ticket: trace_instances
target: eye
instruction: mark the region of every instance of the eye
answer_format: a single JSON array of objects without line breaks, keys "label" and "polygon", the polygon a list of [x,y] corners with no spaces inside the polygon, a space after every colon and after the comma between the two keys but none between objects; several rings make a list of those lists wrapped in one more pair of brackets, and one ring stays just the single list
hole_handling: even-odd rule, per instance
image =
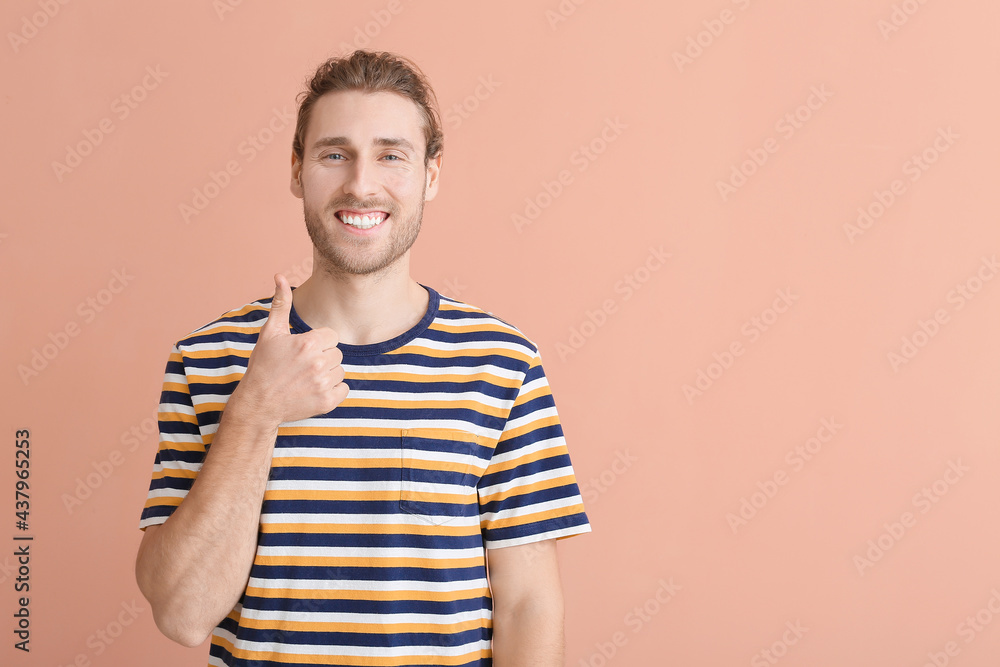
[{"label": "eye", "polygon": [[389,154],[383,157],[390,158],[394,158],[393,162],[394,161],[397,161],[401,159],[398,155],[393,154]]},{"label": "eye", "polygon": [[342,154],[334,152],[335,153],[331,153],[324,156],[324,159],[329,158],[333,156],[338,156],[343,157]]}]

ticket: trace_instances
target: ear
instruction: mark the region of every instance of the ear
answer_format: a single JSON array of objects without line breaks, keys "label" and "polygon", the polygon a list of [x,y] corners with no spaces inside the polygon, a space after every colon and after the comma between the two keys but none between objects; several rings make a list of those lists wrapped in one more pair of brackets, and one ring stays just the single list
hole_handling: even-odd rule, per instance
[{"label": "ear", "polygon": [[294,151],[292,151],[291,160],[291,168],[290,191],[296,197],[302,199],[304,195],[301,181],[302,171],[302,164],[299,160]]},{"label": "ear", "polygon": [[426,170],[426,176],[424,202],[433,200],[437,193],[441,166],[443,155],[443,151],[435,158],[429,160]]}]

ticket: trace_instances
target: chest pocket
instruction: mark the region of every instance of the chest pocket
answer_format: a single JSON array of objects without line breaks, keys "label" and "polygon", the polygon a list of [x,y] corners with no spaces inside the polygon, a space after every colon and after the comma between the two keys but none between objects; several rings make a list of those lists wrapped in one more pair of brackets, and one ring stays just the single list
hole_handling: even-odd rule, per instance
[{"label": "chest pocket", "polygon": [[444,428],[415,428],[401,430],[401,481],[400,510],[418,516],[429,523],[439,525],[463,516],[478,516],[478,498],[476,487],[485,463],[479,458],[480,438],[476,434],[458,429]]}]

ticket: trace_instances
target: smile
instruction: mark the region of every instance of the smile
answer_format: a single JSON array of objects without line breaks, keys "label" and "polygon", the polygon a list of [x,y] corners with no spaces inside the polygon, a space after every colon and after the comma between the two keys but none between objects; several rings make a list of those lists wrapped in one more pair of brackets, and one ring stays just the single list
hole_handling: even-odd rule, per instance
[{"label": "smile", "polygon": [[345,223],[359,229],[370,229],[375,227],[382,223],[388,216],[386,212],[377,211],[361,213],[350,211],[338,211],[335,215],[340,220]]}]

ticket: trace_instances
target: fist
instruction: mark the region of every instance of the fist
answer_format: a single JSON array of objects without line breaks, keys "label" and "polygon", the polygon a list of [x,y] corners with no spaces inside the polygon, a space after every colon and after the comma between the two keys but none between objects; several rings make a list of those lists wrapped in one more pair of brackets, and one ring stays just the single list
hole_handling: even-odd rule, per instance
[{"label": "fist", "polygon": [[339,340],[337,333],[329,328],[318,328],[302,334],[291,335],[289,331],[289,318],[292,301],[291,289],[283,275],[277,274],[275,279],[276,288],[268,317],[259,334],[257,343],[250,357],[247,370],[238,386],[242,399],[251,401],[255,412],[277,424],[299,420],[330,412],[346,398],[349,388],[343,381],[345,373],[341,365],[342,353],[337,347]]}]

